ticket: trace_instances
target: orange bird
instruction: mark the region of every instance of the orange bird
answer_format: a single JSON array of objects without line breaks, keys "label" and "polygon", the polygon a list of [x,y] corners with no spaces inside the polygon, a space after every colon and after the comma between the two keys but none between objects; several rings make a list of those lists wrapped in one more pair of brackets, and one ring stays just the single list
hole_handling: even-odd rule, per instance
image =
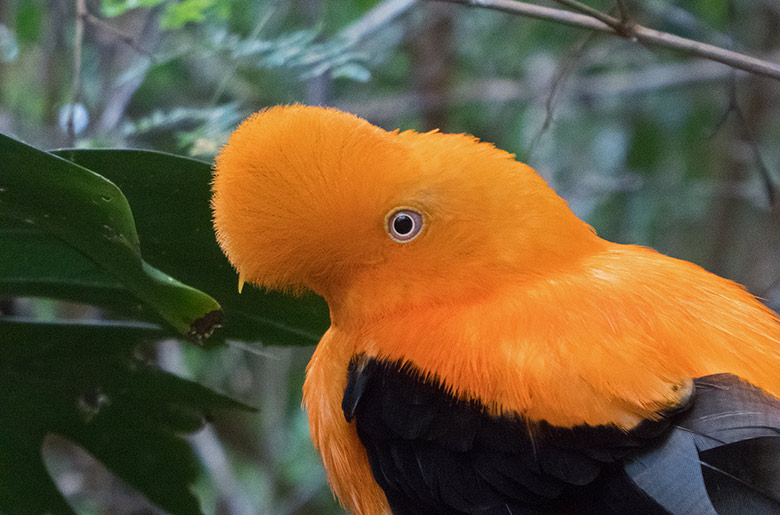
[{"label": "orange bird", "polygon": [[776,315],[738,285],[691,264],[640,246],[616,244],[599,238],[533,170],[506,153],[469,135],[386,131],[352,115],[332,109],[297,105],[269,108],[244,121],[217,158],[213,187],[214,222],[218,241],[243,281],[289,292],[314,291],[328,301],[332,322],[309,363],[303,395],[313,441],[321,454],[331,488],[344,507],[355,514],[684,513],[780,513],[780,324]]}]

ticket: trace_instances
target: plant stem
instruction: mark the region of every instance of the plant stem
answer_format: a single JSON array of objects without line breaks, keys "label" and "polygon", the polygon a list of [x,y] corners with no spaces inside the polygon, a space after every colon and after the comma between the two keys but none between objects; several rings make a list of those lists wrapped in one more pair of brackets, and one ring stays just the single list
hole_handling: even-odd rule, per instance
[{"label": "plant stem", "polygon": [[[427,0],[431,1],[444,1],[474,7],[496,10],[512,14],[552,21],[576,27],[605,32],[645,44],[650,44],[680,51],[727,65],[731,67],[778,80],[780,81],[780,64],[774,63],[705,43],[685,38],[646,27],[639,24],[626,24],[601,12],[598,19],[592,15],[579,14],[566,10],[551,8],[514,0]],[[570,0],[564,0],[568,6]],[[608,19],[609,23],[602,21]]]}]

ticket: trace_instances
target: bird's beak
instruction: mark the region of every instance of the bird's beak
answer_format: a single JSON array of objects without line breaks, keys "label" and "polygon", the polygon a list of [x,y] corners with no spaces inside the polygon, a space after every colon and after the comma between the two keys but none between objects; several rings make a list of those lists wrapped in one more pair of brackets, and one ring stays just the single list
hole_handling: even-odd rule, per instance
[{"label": "bird's beak", "polygon": [[245,283],[243,272],[239,270],[238,285],[238,293],[241,294]]}]

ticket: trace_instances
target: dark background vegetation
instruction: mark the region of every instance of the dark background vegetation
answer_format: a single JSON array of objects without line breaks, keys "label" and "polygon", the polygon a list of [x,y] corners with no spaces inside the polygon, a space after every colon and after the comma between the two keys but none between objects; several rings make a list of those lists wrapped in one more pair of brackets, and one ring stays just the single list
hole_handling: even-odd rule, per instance
[{"label": "dark background vegetation", "polygon": [[[682,53],[561,24],[448,3],[399,0],[0,0],[0,131],[42,149],[126,147],[160,150],[210,161],[242,118],[265,106],[295,102],[330,105],[353,112],[382,127],[471,133],[513,153],[539,171],[604,238],[651,246],[738,281],[776,308],[780,305],[780,237],[775,184],[780,178],[780,81],[750,74]],[[205,513],[341,513],[326,486],[323,470],[311,446],[300,391],[311,346],[265,346],[259,341],[233,341],[209,353],[171,339],[143,351],[162,367],[258,407],[260,412],[223,414],[191,439],[203,469],[195,488]],[[780,61],[780,4],[773,0],[625,0],[624,7],[643,25],[774,61]],[[44,458],[61,491],[79,513],[155,513],[159,512],[80,448],[57,436],[45,443]],[[44,320],[101,317],[92,307],[31,297],[1,297],[0,312]],[[588,5],[615,14],[613,1],[587,0]],[[179,203],[174,190],[166,202]]]}]

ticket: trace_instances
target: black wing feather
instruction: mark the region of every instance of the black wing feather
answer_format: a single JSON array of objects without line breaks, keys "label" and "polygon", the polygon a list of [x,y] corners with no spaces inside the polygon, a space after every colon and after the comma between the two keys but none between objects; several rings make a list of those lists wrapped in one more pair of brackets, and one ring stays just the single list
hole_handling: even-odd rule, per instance
[{"label": "black wing feather", "polygon": [[662,443],[628,459],[625,467],[633,481],[672,513],[730,514],[745,513],[780,513],[780,402],[732,375],[719,374],[695,380],[696,394],[690,409],[680,416]]},{"label": "black wing feather", "polygon": [[519,416],[491,416],[480,402],[456,400],[435,378],[422,375],[410,363],[386,362],[360,355],[351,360],[343,403],[346,420],[355,420],[359,437],[365,446],[374,477],[385,492],[394,514],[510,515],[517,514],[645,514],[690,513],[709,515],[740,513],[780,513],[780,403],[733,376],[725,374],[696,379],[693,401],[664,413],[657,421],[646,421],[629,433],[612,426],[557,428],[543,422],[532,423]]},{"label": "black wing feather", "polygon": [[700,515],[715,515],[716,513],[708,496],[694,439],[691,434],[684,431],[673,431],[662,442],[645,452],[630,456],[625,461],[625,470],[632,481],[659,504],[672,513],[688,513]]},{"label": "black wing feather", "polygon": [[719,513],[780,514],[780,503],[778,503],[778,487],[780,487],[780,449],[777,437],[758,437],[720,446],[701,453],[703,465],[702,469],[707,489],[713,504]]}]

